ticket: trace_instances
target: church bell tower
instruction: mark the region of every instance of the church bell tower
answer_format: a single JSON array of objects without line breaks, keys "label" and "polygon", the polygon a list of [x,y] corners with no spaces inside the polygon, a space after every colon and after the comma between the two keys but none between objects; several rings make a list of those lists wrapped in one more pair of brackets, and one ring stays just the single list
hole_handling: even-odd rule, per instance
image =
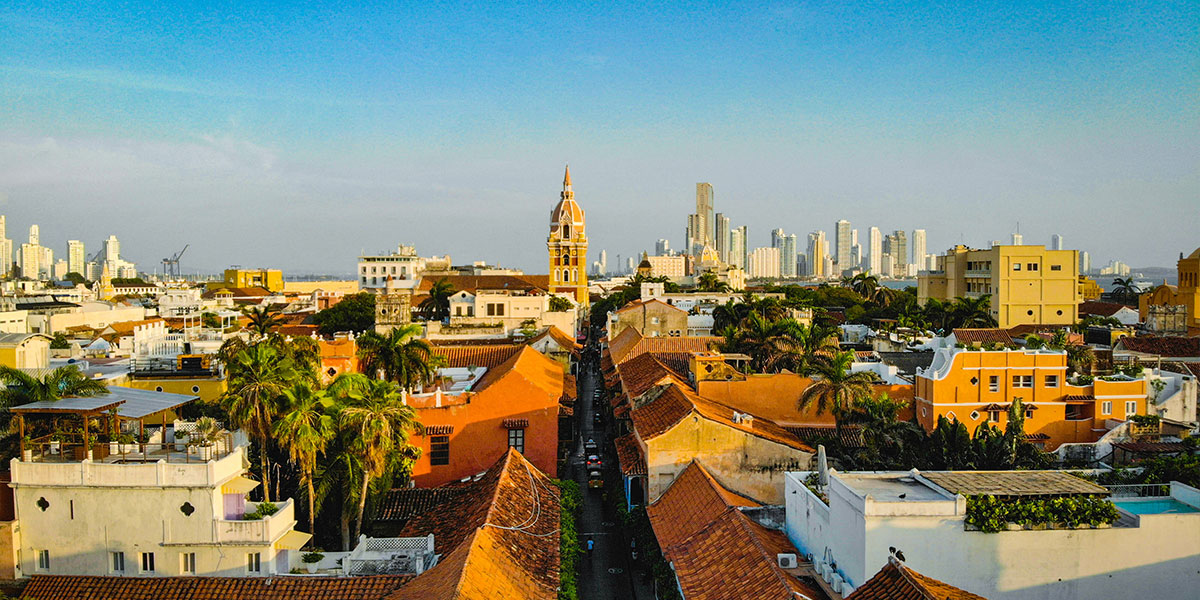
[{"label": "church bell tower", "polygon": [[550,230],[547,244],[549,259],[550,293],[557,295],[572,296],[578,304],[588,304],[587,261],[587,242],[584,211],[575,201],[568,165],[566,169],[560,200],[552,211],[550,219]]}]

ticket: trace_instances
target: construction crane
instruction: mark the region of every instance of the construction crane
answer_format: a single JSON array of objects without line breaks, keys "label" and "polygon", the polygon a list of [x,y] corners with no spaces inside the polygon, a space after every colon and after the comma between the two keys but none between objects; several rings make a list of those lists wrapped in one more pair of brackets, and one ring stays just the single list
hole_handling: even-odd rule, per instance
[{"label": "construction crane", "polygon": [[183,249],[176,253],[170,258],[163,258],[161,262],[163,266],[165,278],[174,278],[176,279],[180,277],[180,259],[191,244],[186,244]]}]

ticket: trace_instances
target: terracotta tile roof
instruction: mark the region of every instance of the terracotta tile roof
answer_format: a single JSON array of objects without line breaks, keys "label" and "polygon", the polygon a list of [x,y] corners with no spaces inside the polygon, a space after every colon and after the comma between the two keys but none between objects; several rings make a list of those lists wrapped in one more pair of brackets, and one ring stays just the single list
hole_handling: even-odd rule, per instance
[{"label": "terracotta tile roof", "polygon": [[632,328],[626,328],[610,343],[608,349],[614,363],[618,364],[644,353],[667,354],[676,355],[671,358],[677,361],[681,355],[684,359],[684,371],[686,371],[686,358],[693,352],[709,352],[713,344],[719,342],[724,338],[708,336],[656,337],[644,337]]},{"label": "terracotta tile roof", "polygon": [[[783,428],[810,446],[814,446],[823,440],[838,438],[838,429],[834,426],[785,426]],[[861,426],[851,425],[843,425],[839,442],[846,448],[865,448]]]},{"label": "terracotta tile roof", "polygon": [[1109,302],[1093,301],[1085,301],[1079,304],[1078,311],[1081,316],[1091,315],[1105,317],[1110,317],[1126,307],[1124,304]]},{"label": "terracotta tile roof", "polygon": [[804,451],[813,452],[812,448],[774,422],[760,417],[734,422],[735,410],[725,405],[703,398],[680,383],[672,383],[653,399],[633,408],[632,417],[634,428],[643,440],[654,438],[670,429],[694,411],[708,420],[717,422],[763,439]]},{"label": "terracotta tile roof", "polygon": [[381,500],[376,510],[376,515],[373,522],[373,535],[379,537],[391,536],[408,520],[440,507],[469,490],[466,485],[448,485],[435,488],[397,488],[388,491]]},{"label": "terracotta tile roof", "polygon": [[578,397],[578,388],[576,376],[568,373],[564,373],[563,378],[563,397],[572,404]]},{"label": "terracotta tile roof", "polygon": [[1108,495],[1109,491],[1103,487],[1064,471],[931,471],[921,473],[925,478],[953,494],[972,495],[1025,496]]},{"label": "terracotta tile roof", "polygon": [[461,368],[476,366],[492,369],[510,359],[519,352],[522,346],[514,344],[475,346],[453,346],[433,344],[433,352],[446,357],[448,367]]},{"label": "terracotta tile roof", "polygon": [[1134,453],[1172,453],[1189,452],[1192,450],[1183,442],[1117,442],[1112,446]]},{"label": "terracotta tile roof", "polygon": [[515,450],[511,450],[478,480],[465,484],[464,489],[437,508],[410,519],[398,535],[402,537],[418,537],[433,533],[436,552],[443,555],[437,566],[423,573],[388,598],[392,600],[427,600],[484,598],[555,599],[559,581],[558,490],[551,479],[531,465]]},{"label": "terracotta tile roof", "polygon": [[280,326],[275,329],[275,333],[282,335],[296,337],[302,336],[307,337],[317,332],[319,326],[308,324],[288,324]]},{"label": "terracotta tile roof", "polygon": [[792,600],[800,595],[817,600],[828,598],[820,589],[806,584],[778,567],[775,559],[779,553],[798,553],[782,532],[765,528],[741,513],[737,508],[755,506],[753,502],[727,491],[697,463],[692,462],[657,501],[646,509],[665,557],[671,561],[684,596],[690,600],[741,598]]},{"label": "terracotta tile roof", "polygon": [[643,354],[618,365],[617,369],[624,392],[631,398],[636,398],[655,386],[673,380],[683,383],[687,382],[687,376],[671,368],[654,354]]},{"label": "terracotta tile roof", "polygon": [[631,433],[614,439],[619,462],[623,474],[628,477],[639,476],[646,476],[648,472],[644,455],[640,446],[636,440],[635,435]]},{"label": "terracotta tile roof", "polygon": [[953,333],[958,343],[969,344],[983,344],[988,343],[1012,345],[1013,341],[1007,330],[998,328],[962,329],[953,329]]},{"label": "terracotta tile roof", "polygon": [[671,304],[656,298],[652,298],[647,300],[640,299],[631,301],[615,311],[618,314],[640,309],[644,307],[654,306],[680,312],[686,314],[685,311]]},{"label": "terracotta tile roof", "polygon": [[414,578],[406,575],[384,575],[353,577],[311,577],[297,576],[275,577],[131,577],[46,575],[34,575],[19,598],[31,600],[382,600]]},{"label": "terracotta tile roof", "polygon": [[550,337],[562,348],[573,353],[578,353],[582,346],[571,336],[556,326],[551,325],[538,335],[531,339],[529,343],[541,340],[546,337]]},{"label": "terracotta tile roof", "polygon": [[466,291],[474,295],[479,289],[490,290],[531,291],[545,293],[549,288],[549,275],[481,275],[477,276],[469,275],[447,275],[445,276],[429,276],[423,277],[416,288],[416,292],[428,292],[436,282],[445,279],[452,285],[455,291]]},{"label": "terracotta tile roof", "polygon": [[574,407],[560,404],[559,409],[559,417],[569,417],[574,415]]},{"label": "terracotta tile roof", "polygon": [[918,573],[905,566],[902,562],[892,559],[879,572],[848,596],[845,600],[987,600],[982,597],[954,587],[950,585]]},{"label": "terracotta tile roof", "polygon": [[1125,337],[1117,342],[1118,348],[1128,351],[1167,357],[1200,357],[1200,338],[1196,337]]},{"label": "terracotta tile roof", "polygon": [[528,346],[520,346],[517,351],[504,362],[486,372],[473,389],[476,394],[481,393],[494,383],[504,377],[522,377],[531,385],[542,390],[555,399],[555,404],[562,395],[564,388],[564,373],[562,365]]},{"label": "terracotta tile roof", "polygon": [[107,329],[111,329],[115,336],[123,336],[132,335],[135,327],[150,324],[161,322],[165,324],[165,320],[161,318],[152,318],[143,320],[115,322],[108,325]]}]

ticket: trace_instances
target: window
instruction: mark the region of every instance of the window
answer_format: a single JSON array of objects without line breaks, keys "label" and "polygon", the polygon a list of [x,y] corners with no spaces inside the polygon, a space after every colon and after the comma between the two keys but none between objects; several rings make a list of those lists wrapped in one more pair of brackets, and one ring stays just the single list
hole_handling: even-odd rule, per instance
[{"label": "window", "polygon": [[1001,411],[997,410],[988,411],[988,417],[990,422],[999,422],[1000,420]]},{"label": "window", "polygon": [[1014,263],[1013,266],[1013,271],[1021,271],[1021,263]]},{"label": "window", "polygon": [[155,573],[155,557],[153,552],[143,552],[141,555],[141,573]]},{"label": "window", "polygon": [[247,573],[261,573],[261,553],[254,552],[256,553],[248,553],[247,556],[248,561],[247,564]]},{"label": "window", "polygon": [[180,553],[181,563],[181,573],[188,575],[196,575],[196,556],[194,552],[190,553]]},{"label": "window", "polygon": [[508,429],[508,446],[515,449],[523,455],[525,447],[525,429]]},{"label": "window", "polygon": [[657,317],[651,317],[650,322],[652,323],[651,324],[655,325],[659,324],[659,318]]},{"label": "window", "polygon": [[1101,405],[1101,414],[1107,415],[1112,413],[1112,401],[1104,401]]},{"label": "window", "polygon": [[1030,407],[1025,410],[1025,418],[1028,419],[1032,419],[1033,417],[1033,411]]},{"label": "window", "polygon": [[1060,271],[1062,270],[1062,266],[1060,265],[1051,265],[1050,270],[1053,271]]},{"label": "window", "polygon": [[978,419],[980,415],[978,411],[972,411],[970,414],[970,418],[973,420],[977,420]]},{"label": "window", "polygon": [[1039,267],[1038,263],[1029,263],[1027,266],[1027,270],[1030,271],[1038,271]]},{"label": "window", "polygon": [[448,465],[450,452],[449,439],[449,435],[436,435],[431,437],[430,465]]},{"label": "window", "polygon": [[42,571],[48,571],[50,568],[50,557],[48,549],[43,549],[38,551],[37,556],[37,570]]},{"label": "window", "polygon": [[1012,379],[1012,386],[1015,388],[1033,388],[1033,375],[1014,375]]},{"label": "window", "polygon": [[1138,409],[1136,400],[1131,400],[1125,402],[1125,409],[1126,417],[1132,416],[1137,414]]},{"label": "window", "polygon": [[110,552],[112,571],[114,573],[125,573],[125,556],[123,552]]},{"label": "window", "polygon": [[989,377],[989,392],[999,392],[999,376],[994,375]]},{"label": "window", "polygon": [[1045,387],[1050,388],[1055,388],[1059,387],[1058,375],[1045,375]]}]

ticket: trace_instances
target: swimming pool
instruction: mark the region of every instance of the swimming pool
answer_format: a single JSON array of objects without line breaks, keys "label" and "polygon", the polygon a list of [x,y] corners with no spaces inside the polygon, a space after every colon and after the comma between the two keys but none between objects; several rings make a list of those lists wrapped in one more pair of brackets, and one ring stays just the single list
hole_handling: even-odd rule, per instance
[{"label": "swimming pool", "polygon": [[1148,498],[1146,499],[1121,499],[1113,500],[1114,504],[1130,513],[1139,515],[1156,514],[1191,513],[1200,512],[1200,509],[1171,498]]}]

